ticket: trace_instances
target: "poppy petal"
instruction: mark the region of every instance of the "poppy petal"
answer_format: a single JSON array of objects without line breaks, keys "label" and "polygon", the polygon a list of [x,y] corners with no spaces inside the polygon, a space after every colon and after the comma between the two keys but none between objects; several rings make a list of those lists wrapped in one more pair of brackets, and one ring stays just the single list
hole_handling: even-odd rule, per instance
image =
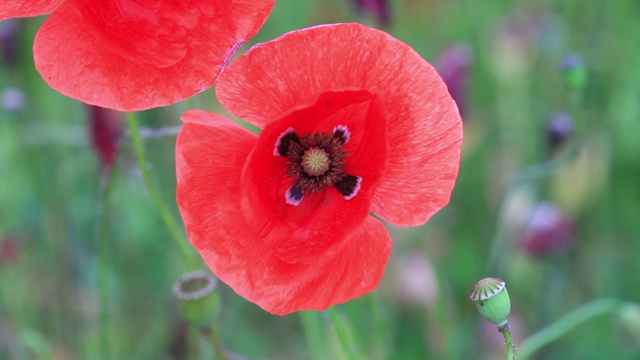
[{"label": "poppy petal", "polygon": [[455,103],[434,68],[406,44],[381,31],[358,24],[335,24],[294,31],[272,41],[255,46],[227,67],[220,77],[216,86],[216,93],[223,106],[233,114],[261,128],[299,104],[305,104],[327,90],[355,89],[366,90],[380,98],[388,121],[388,138],[391,149],[387,169],[373,199],[372,210],[383,219],[395,225],[406,226],[421,225],[448,202],[457,175],[462,137],[462,122]]},{"label": "poppy petal", "polygon": [[[36,67],[44,79],[50,86],[63,94],[86,103],[126,111],[141,110],[175,103],[209,88],[240,46],[257,32],[270,12],[275,0],[239,1],[219,0],[215,1],[193,0],[189,3],[171,2],[141,2],[121,1],[118,6],[86,7],[81,0],[67,0],[43,24],[36,36],[34,44],[34,55]],[[126,10],[120,7],[126,3]],[[129,16],[132,11],[136,16]]]},{"label": "poppy petal", "polygon": [[28,17],[37,16],[51,13],[56,9],[63,0],[22,0],[20,1],[3,1],[0,5],[0,20],[3,20],[11,18]]},{"label": "poppy petal", "polygon": [[[188,23],[178,22],[160,12],[158,8],[151,3],[146,6],[130,1],[109,1],[98,4],[87,1],[75,1],[75,6],[80,12],[84,21],[86,31],[91,31],[96,38],[101,39],[101,43],[106,50],[112,53],[136,62],[145,63],[151,66],[162,68],[173,65],[184,58],[188,49],[187,40],[187,31],[183,26],[193,26],[197,24],[198,17],[193,17]],[[186,12],[175,4],[165,4],[162,9],[177,13]],[[203,13],[202,18],[208,18]]]},{"label": "poppy petal", "polygon": [[[176,188],[177,203],[190,241],[202,253],[212,252],[230,261],[237,251],[235,247],[252,244],[244,242],[258,236],[254,234],[238,236],[230,236],[227,232],[244,230],[249,233],[254,227],[247,226],[240,209],[239,186],[238,182],[247,157],[255,145],[257,137],[225,117],[199,110],[191,110],[184,113],[181,118],[184,122],[177,137],[175,150],[176,174],[177,181]],[[260,247],[262,243],[256,242],[254,247]]]},{"label": "poppy petal", "polygon": [[[322,131],[318,126],[328,122],[334,118],[349,119],[354,128],[363,129],[364,125],[354,125],[358,123],[364,123],[366,113],[361,110],[368,108],[371,95],[363,90],[358,92],[343,92],[337,93],[327,92],[310,104],[301,106],[263,130],[242,179],[242,190],[247,200],[246,206],[256,210],[257,217],[253,221],[256,227],[263,229],[264,236],[272,229],[277,219],[284,219],[293,225],[299,225],[305,223],[323,198],[322,194],[309,194],[301,207],[287,211],[287,206],[282,202],[286,200],[286,193],[292,186],[291,182],[286,175],[287,171],[286,158],[274,154],[274,147],[291,128],[301,136]],[[356,118],[352,115],[361,115]],[[368,213],[367,209],[364,214]]]},{"label": "poppy petal", "polygon": [[391,250],[391,241],[385,227],[377,220],[367,215],[361,226],[347,237],[342,246],[331,254],[308,264],[294,264],[283,261],[277,252],[283,232],[277,229],[267,236],[260,235],[251,219],[255,215],[247,214],[239,194],[239,178],[249,154],[256,144],[256,137],[238,125],[221,116],[197,110],[185,112],[182,118],[185,123],[179,133],[176,145],[177,199],[189,239],[215,274],[239,294],[273,314],[284,314],[300,310],[323,310],[328,307],[360,296],[374,289],[382,276]]},{"label": "poppy petal", "polygon": [[[291,263],[317,262],[320,258],[338,248],[347,236],[360,226],[369,213],[372,197],[384,170],[387,155],[386,130],[386,120],[378,99],[365,92],[346,91],[342,92],[328,92],[321,95],[314,105],[298,110],[271,124],[262,131],[258,143],[249,160],[242,181],[242,189],[246,206],[251,208],[256,216],[251,222],[261,229],[263,236],[275,236],[274,232],[281,231],[278,255],[283,261]],[[281,156],[274,155],[274,146],[283,134],[293,129],[305,134],[305,128],[315,129],[314,134],[324,128],[330,134],[336,117],[360,131],[352,137],[358,137],[358,148],[348,158],[344,168],[347,174],[359,177],[357,193],[353,191],[345,196],[336,186],[330,186],[317,193],[305,194],[301,201],[292,201],[291,190],[293,185],[287,175],[287,159]],[[346,113],[353,114],[352,110],[364,104],[367,111],[358,118],[339,116]]]},{"label": "poppy petal", "polygon": [[345,246],[326,262],[317,262],[311,267],[273,262],[266,269],[267,273],[273,271],[274,276],[270,279],[275,286],[269,288],[269,293],[252,296],[248,294],[239,293],[271,313],[282,315],[299,310],[324,310],[329,307],[361,296],[375,289],[381,279],[391,251],[392,242],[387,231],[380,221],[372,217],[368,216],[360,228],[344,241]]}]

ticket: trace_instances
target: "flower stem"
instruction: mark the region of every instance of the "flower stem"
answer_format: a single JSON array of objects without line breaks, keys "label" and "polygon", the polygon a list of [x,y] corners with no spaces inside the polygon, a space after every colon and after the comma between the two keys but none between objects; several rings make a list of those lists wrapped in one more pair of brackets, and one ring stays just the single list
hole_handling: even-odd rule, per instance
[{"label": "flower stem", "polygon": [[186,241],[180,232],[177,224],[153,183],[151,175],[147,165],[147,161],[136,117],[132,111],[127,114],[127,123],[132,139],[139,168],[141,172],[145,186],[154,204],[158,210],[162,219],[176,243],[182,258],[188,269],[196,269],[196,264],[191,254]]},{"label": "flower stem", "polygon": [[506,215],[509,202],[520,186],[538,181],[553,175],[576,158],[579,152],[579,143],[573,143],[566,153],[562,157],[544,163],[532,165],[523,169],[516,174],[508,186],[499,206],[498,214],[495,221],[490,251],[489,265],[492,269],[491,273],[501,273],[500,254],[506,251],[505,247],[508,236],[506,228],[502,222]]},{"label": "flower stem", "polygon": [[216,355],[216,359],[226,360],[239,359],[242,357],[236,356],[230,356],[230,355],[223,345],[220,340],[219,334],[215,328],[211,327],[201,327],[200,330],[201,333],[204,337],[212,346]]},{"label": "flower stem", "polygon": [[371,313],[373,318],[374,336],[375,334],[376,341],[382,349],[382,353],[387,360],[393,358],[393,353],[389,337],[388,328],[388,317],[382,304],[377,296],[377,292],[372,292],[367,295]]},{"label": "flower stem", "polygon": [[348,360],[355,360],[362,359],[357,354],[351,338],[349,335],[345,322],[338,310],[335,306],[328,309],[330,317],[341,345],[347,356]]},{"label": "flower stem", "polygon": [[302,326],[303,327],[306,340],[311,359],[316,360],[323,360],[326,356],[326,334],[322,325],[322,320],[317,312],[311,311],[301,311],[299,314]]},{"label": "flower stem", "polygon": [[526,360],[534,353],[540,349],[563,336],[578,326],[585,322],[601,315],[613,313],[619,310],[622,304],[620,301],[613,299],[599,299],[583,305],[562,317],[552,324],[547,327],[540,330],[527,338],[521,345],[518,352],[520,360]]},{"label": "flower stem", "polygon": [[489,261],[490,273],[502,273],[501,255],[506,251],[505,247],[508,236],[507,230],[502,222],[506,214],[509,201],[516,192],[517,189],[521,186],[548,178],[555,174],[578,157],[582,146],[586,137],[583,129],[588,120],[585,111],[582,106],[583,100],[581,92],[569,92],[567,101],[569,105],[571,114],[575,121],[574,124],[575,127],[573,139],[565,153],[561,157],[538,164],[531,165],[521,170],[513,177],[508,185],[507,189],[500,202],[496,219],[493,225],[489,257]]},{"label": "flower stem", "polygon": [[[95,235],[97,247],[97,287],[99,312],[100,354],[106,359],[111,358],[110,354],[109,309],[109,270],[111,254],[107,235],[108,231],[108,221],[107,216],[110,210],[108,201],[113,185],[115,174],[117,170],[118,162],[120,151],[117,150],[115,158],[111,166],[106,168],[102,173],[99,190],[97,209],[97,222],[95,230]],[[117,145],[117,149],[121,148]]]},{"label": "flower stem", "polygon": [[506,346],[507,352],[507,360],[513,360],[515,359],[514,352],[514,346],[512,337],[510,331],[510,327],[508,322],[501,326],[498,326],[498,330],[503,334]]}]

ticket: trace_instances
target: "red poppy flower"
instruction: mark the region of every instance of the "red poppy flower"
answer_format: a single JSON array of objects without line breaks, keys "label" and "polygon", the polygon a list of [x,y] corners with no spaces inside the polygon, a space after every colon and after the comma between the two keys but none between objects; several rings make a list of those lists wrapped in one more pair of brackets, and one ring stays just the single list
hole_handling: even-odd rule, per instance
[{"label": "red poppy flower", "polygon": [[93,105],[127,111],[138,110],[168,105],[189,97],[210,87],[239,47],[259,30],[272,8],[275,0],[123,0],[109,1],[87,0],[31,0],[3,2],[0,6],[0,19],[39,15],[53,12],[38,31],[34,43],[35,66],[45,80],[51,87],[65,95]]},{"label": "red poppy flower", "polygon": [[320,310],[362,295],[374,289],[381,278],[391,250],[391,240],[384,226],[371,212],[395,226],[414,226],[424,224],[433,214],[448,203],[458,171],[462,131],[460,115],[444,84],[433,68],[410,47],[383,32],[357,24],[336,24],[294,31],[275,40],[255,46],[224,70],[216,86],[217,97],[231,113],[262,129],[258,137],[226,117],[197,110],[187,111],[182,118],[184,124],[177,138],[176,157],[178,203],[190,240],[216,275],[239,294],[271,313],[281,314],[308,309]]}]

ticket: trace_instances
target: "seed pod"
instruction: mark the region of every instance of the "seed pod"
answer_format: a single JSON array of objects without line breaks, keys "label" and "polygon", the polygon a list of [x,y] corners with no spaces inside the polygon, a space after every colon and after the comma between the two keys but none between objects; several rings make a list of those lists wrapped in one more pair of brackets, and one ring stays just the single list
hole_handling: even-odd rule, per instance
[{"label": "seed pod", "polygon": [[477,282],[473,288],[470,297],[474,303],[478,311],[485,319],[498,326],[504,326],[507,322],[507,318],[510,312],[511,306],[510,299],[504,281],[497,278],[486,278]]},{"label": "seed pod", "polygon": [[219,297],[215,290],[217,286],[217,279],[211,274],[203,270],[196,271],[184,274],[174,285],[172,290],[174,294],[180,300],[180,307],[185,318],[191,323],[200,326],[210,326],[220,312],[220,302]]}]

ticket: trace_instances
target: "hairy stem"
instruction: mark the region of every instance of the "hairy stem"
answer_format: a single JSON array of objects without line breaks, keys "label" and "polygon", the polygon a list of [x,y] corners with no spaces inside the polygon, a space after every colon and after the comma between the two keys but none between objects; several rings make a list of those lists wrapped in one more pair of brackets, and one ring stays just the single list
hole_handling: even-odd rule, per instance
[{"label": "hairy stem", "polygon": [[196,269],[196,264],[191,254],[186,240],[182,235],[176,222],[161,197],[153,182],[150,172],[147,165],[148,163],[139,130],[137,120],[134,113],[131,112],[127,114],[127,122],[134,147],[138,165],[142,175],[145,186],[150,196],[162,219],[174,240],[177,246],[183,260],[189,269]]},{"label": "hairy stem", "polygon": [[501,326],[498,326],[498,330],[503,334],[506,346],[507,352],[507,360],[513,360],[515,359],[514,350],[514,346],[512,337],[510,331],[510,327],[508,322]]}]

